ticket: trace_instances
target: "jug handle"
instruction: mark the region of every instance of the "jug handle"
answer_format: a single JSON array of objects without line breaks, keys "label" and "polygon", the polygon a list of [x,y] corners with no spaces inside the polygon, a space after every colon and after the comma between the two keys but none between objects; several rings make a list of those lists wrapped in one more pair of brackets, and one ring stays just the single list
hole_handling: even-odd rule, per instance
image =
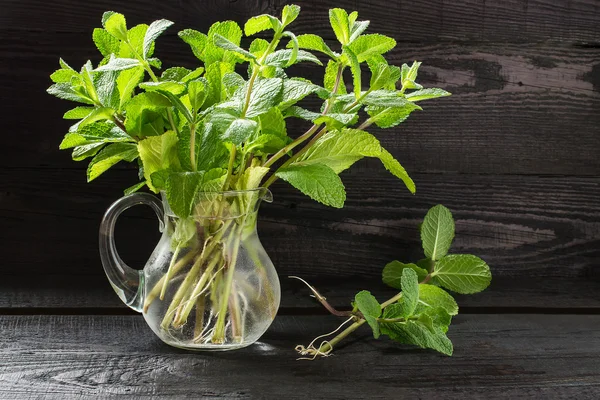
[{"label": "jug handle", "polygon": [[159,228],[162,233],[164,226],[164,210],[161,201],[156,197],[147,193],[134,193],[123,197],[116,201],[109,207],[104,215],[100,225],[99,244],[101,261],[105,272],[113,288],[121,300],[128,306],[138,312],[142,312],[142,306],[144,299],[144,275],[143,270],[135,270],[128,266],[120,257],[117,252],[114,237],[114,230],[117,219],[122,212],[135,205],[142,204],[150,206],[155,212],[159,220]]}]

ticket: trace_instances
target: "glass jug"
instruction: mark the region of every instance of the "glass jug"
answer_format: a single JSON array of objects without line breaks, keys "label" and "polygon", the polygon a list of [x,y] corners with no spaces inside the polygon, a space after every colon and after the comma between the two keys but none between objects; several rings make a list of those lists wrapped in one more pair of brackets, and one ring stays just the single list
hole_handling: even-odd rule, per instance
[{"label": "glass jug", "polygon": [[[188,218],[179,218],[172,212],[164,193],[161,201],[152,194],[136,193],[123,197],[111,205],[105,214],[100,227],[100,253],[103,267],[114,290],[125,304],[142,314],[150,327],[166,344],[190,350],[226,350],[244,347],[254,343],[270,326],[278,310],[280,299],[280,285],[275,269],[258,238],[256,226],[258,208],[261,200],[272,202],[271,192],[264,188],[249,190],[199,193]],[[155,211],[160,221],[161,239],[142,270],[135,270],[126,265],[117,254],[114,238],[114,229],[117,217],[125,210],[137,204],[146,204]]]}]

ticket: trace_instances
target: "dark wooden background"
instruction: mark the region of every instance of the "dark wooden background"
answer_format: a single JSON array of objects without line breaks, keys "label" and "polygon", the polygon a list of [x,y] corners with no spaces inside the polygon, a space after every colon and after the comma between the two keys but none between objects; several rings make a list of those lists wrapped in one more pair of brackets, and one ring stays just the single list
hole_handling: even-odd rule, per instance
[{"label": "dark wooden background", "polygon": [[[399,45],[389,54],[392,64],[422,60],[420,83],[450,90],[454,96],[427,103],[425,109],[397,128],[373,133],[404,164],[418,186],[414,197],[376,162],[365,160],[341,175],[349,193],[346,208],[337,211],[317,204],[280,182],[273,187],[276,202],[262,207],[259,235],[283,279],[283,316],[316,309],[302,286],[283,278],[293,273],[316,283],[336,304],[347,304],[352,289],[384,290],[378,281],[381,269],[390,259],[415,260],[421,257],[417,226],[429,207],[441,203],[451,208],[457,221],[457,237],[452,251],[477,254],[490,264],[495,279],[485,294],[458,298],[468,321],[457,332],[503,332],[516,337],[537,327],[576,327],[600,311],[600,0],[521,0],[297,1],[303,12],[291,28],[295,33],[314,32],[332,39],[326,11],[333,6],[359,11],[359,19],[371,19],[371,29],[394,37]],[[5,0],[0,3],[0,101],[3,127],[0,145],[0,241],[1,245],[0,308],[4,314],[126,314],[118,317],[86,317],[85,326],[102,326],[93,336],[100,341],[109,336],[114,323],[125,332],[143,330],[114,295],[103,274],[97,250],[97,232],[103,211],[136,180],[136,168],[121,164],[89,185],[85,181],[85,163],[73,163],[68,152],[58,152],[58,145],[69,124],[60,117],[72,105],[45,94],[50,74],[58,65],[59,55],[74,67],[99,58],[90,36],[103,11],[113,10],[125,13],[130,25],[167,17],[177,24],[158,40],[156,53],[166,66],[197,65],[187,46],[177,38],[176,31],[189,27],[205,31],[214,20],[233,19],[241,23],[254,14],[279,12],[287,1],[183,0],[74,1]],[[119,250],[130,265],[142,267],[158,237],[157,224],[150,210],[140,207],[124,214],[116,230]],[[572,370],[579,382],[598,385],[598,366]],[[60,331],[74,328],[68,317],[43,316]],[[526,365],[498,370],[496,374],[528,378]],[[590,330],[596,341],[582,357],[598,357],[597,330]],[[15,319],[6,319],[0,330],[14,334]],[[320,71],[308,65],[300,71],[315,79]],[[549,346],[524,344],[523,349],[546,352]],[[445,374],[439,384],[455,385],[454,376]],[[552,385],[569,380],[560,374],[551,378]],[[38,323],[26,318],[19,329]],[[60,349],[68,340],[56,333]],[[565,383],[564,394],[574,389]]]}]

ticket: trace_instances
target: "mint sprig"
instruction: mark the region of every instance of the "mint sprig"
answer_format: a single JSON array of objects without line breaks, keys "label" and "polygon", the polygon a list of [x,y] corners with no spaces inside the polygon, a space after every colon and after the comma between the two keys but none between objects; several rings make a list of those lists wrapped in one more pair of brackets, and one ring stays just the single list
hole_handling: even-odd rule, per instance
[{"label": "mint sprig", "polygon": [[352,311],[339,311],[332,307],[316,289],[308,285],[317,299],[334,315],[348,318],[342,325],[352,322],[350,326],[331,339],[325,341],[317,348],[312,343],[307,347],[299,345],[296,349],[304,358],[313,359],[319,356],[328,356],[332,351],[334,346],[365,323],[369,324],[375,338],[385,335],[396,342],[435,350],[446,355],[453,355],[453,345],[446,335],[453,316],[458,315],[458,306],[455,300],[445,289],[464,294],[476,293],[485,289],[491,281],[491,273],[487,264],[477,256],[463,254],[451,255],[447,254],[454,234],[454,221],[449,210],[440,204],[429,210],[421,227],[423,246],[428,257],[415,264],[393,261],[384,268],[382,276],[384,283],[401,291],[390,299],[380,304],[369,291],[361,291],[356,295]]}]

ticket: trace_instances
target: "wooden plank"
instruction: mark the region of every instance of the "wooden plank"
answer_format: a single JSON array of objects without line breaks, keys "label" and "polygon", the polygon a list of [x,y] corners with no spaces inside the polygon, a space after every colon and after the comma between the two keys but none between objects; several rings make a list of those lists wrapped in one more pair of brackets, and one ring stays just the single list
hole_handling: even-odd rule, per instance
[{"label": "wooden plank", "polygon": [[592,0],[579,0],[566,2],[558,0],[515,0],[499,2],[491,2],[483,0],[463,0],[455,1],[433,0],[398,0],[394,1],[376,0],[340,0],[336,1],[306,0],[278,0],[279,8],[288,2],[302,6],[303,12],[292,27],[295,32],[303,33],[308,32],[328,36],[332,36],[328,18],[328,9],[336,7],[359,11],[359,20],[371,20],[369,31],[390,35],[400,41],[450,41],[454,40],[508,42],[541,42],[553,39],[572,42],[598,42],[600,11],[598,3]]},{"label": "wooden plank", "polygon": [[[4,275],[0,284],[0,313],[20,314],[61,314],[65,313],[84,314],[97,312],[118,314],[125,313],[129,310],[118,298],[101,272],[101,265],[96,273],[88,275],[44,275],[42,279],[28,279],[21,275]],[[455,295],[462,313],[480,313],[484,312],[515,313],[547,312],[552,313],[600,313],[600,282],[592,279],[571,279],[547,277],[527,280],[508,277],[495,277],[490,287],[483,293],[475,295]],[[393,289],[383,285],[380,280],[349,278],[335,280],[312,274],[301,273],[302,277],[319,290],[333,306],[341,310],[349,309],[355,294],[361,290],[369,290],[382,302],[396,294]],[[293,315],[301,313],[326,314],[326,310],[311,296],[308,289],[298,281],[281,274],[280,279],[282,292],[280,308],[280,315]]]},{"label": "wooden plank", "polygon": [[279,317],[258,345],[240,351],[221,353],[191,353],[170,348],[160,342],[139,316],[35,316],[25,317],[5,316],[0,318],[0,396],[13,399],[60,397],[64,398],[103,397],[217,398],[336,399],[358,398],[385,399],[412,396],[420,398],[460,399],[495,398],[594,399],[600,397],[600,372],[597,361],[600,356],[599,316],[501,315],[470,315],[456,317],[449,334],[455,345],[455,355],[449,358],[436,353],[397,345],[385,339],[373,340],[366,328],[336,350],[333,357],[312,362],[295,360],[294,345],[307,343],[315,336],[332,329],[340,322],[332,317]]},{"label": "wooden plank", "polygon": [[[407,169],[416,172],[433,172],[547,174],[600,175],[600,143],[597,139],[600,118],[600,48],[562,47],[551,44],[537,45],[417,45],[401,44],[389,57],[395,65],[417,58],[423,61],[421,80],[427,86],[439,86],[453,92],[454,96],[425,104],[425,112],[414,113],[406,123],[384,132],[373,129],[387,149],[401,157]],[[58,33],[50,35],[34,31],[0,43],[0,89],[5,94],[3,104],[5,130],[13,132],[3,149],[2,166],[38,166],[75,167],[67,152],[58,152],[57,146],[70,123],[60,118],[74,103],[51,98],[40,90],[49,84],[48,74],[56,67],[59,54],[77,67],[88,58],[98,59],[87,35]],[[185,44],[172,37],[160,39],[158,55],[167,61],[166,66],[182,63],[189,66],[197,65]],[[293,72],[320,82],[322,69],[304,65]],[[308,127],[297,123],[289,126],[291,136],[300,134]],[[314,101],[306,103],[315,110],[319,108]],[[35,109],[36,118],[26,118]]]},{"label": "wooden plank", "polygon": [[[593,0],[575,0],[567,2],[556,0],[512,0],[508,2],[486,2],[482,0],[465,0],[448,2],[441,0],[400,0],[389,2],[378,0],[365,1],[353,0],[330,1],[302,0],[292,2],[303,7],[299,18],[290,28],[296,33],[310,32],[332,37],[328,19],[328,9],[338,7],[359,11],[359,18],[372,20],[371,31],[390,35],[401,41],[450,41],[543,42],[549,40],[558,40],[570,42],[598,42],[600,15],[598,3]],[[281,8],[291,1],[279,0],[261,0],[244,1],[212,0],[208,1],[186,0],[163,2],[155,0],[147,1],[132,0],[125,3],[114,0],[106,0],[89,4],[71,0],[48,3],[41,0],[16,1],[8,0],[4,5],[4,11],[0,16],[0,30],[34,30],[50,32],[90,32],[95,27],[99,26],[102,13],[108,9],[125,13],[131,25],[139,23],[149,23],[155,19],[166,18],[176,22],[178,30],[189,28],[205,30],[214,22],[220,20],[235,20],[242,25],[249,17],[265,12],[270,12],[279,15]]]},{"label": "wooden plank", "polygon": [[[457,223],[457,235],[453,252],[477,254],[488,262],[496,276],[527,277],[598,277],[598,261],[600,254],[600,184],[599,178],[432,174],[414,174],[419,194],[412,197],[401,183],[376,164],[361,160],[355,168],[342,174],[348,194],[346,208],[333,210],[314,202],[283,182],[274,184],[275,203],[262,206],[259,228],[261,240],[282,275],[303,274],[314,276],[347,278],[356,277],[379,279],[381,268],[390,260],[416,261],[422,257],[417,227],[428,209],[439,202],[453,210]],[[137,179],[135,171],[114,170],[90,185],[85,184],[83,170],[17,169],[0,171],[2,184],[0,206],[3,228],[0,232],[0,242],[4,247],[4,272],[8,274],[40,272],[46,274],[98,274],[97,231],[102,214],[112,201],[121,196],[121,189],[130,186]],[[143,265],[158,239],[157,222],[149,207],[136,207],[125,214],[117,229],[119,251],[130,265]]]}]

